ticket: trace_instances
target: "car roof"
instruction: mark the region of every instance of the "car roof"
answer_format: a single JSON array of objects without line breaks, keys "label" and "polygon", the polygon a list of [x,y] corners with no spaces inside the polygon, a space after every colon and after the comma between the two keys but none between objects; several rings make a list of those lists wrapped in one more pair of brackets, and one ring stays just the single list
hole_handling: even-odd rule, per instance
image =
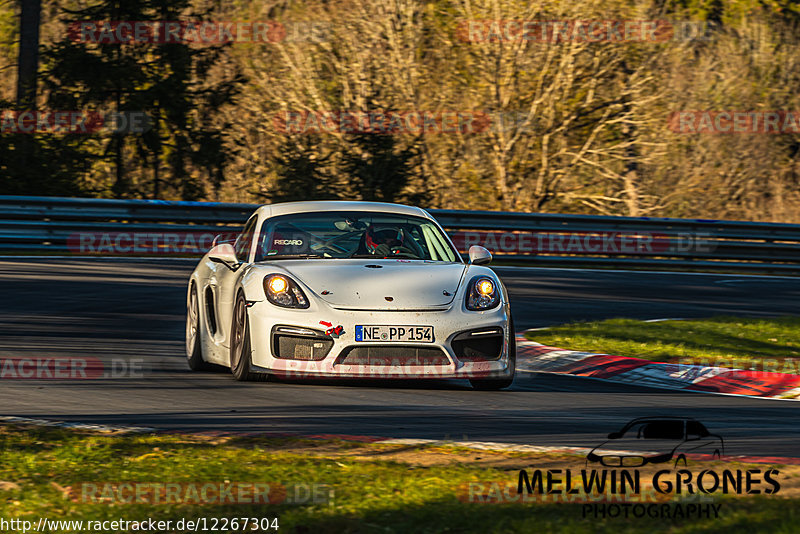
[{"label": "car roof", "polygon": [[626,426],[632,424],[642,422],[665,421],[688,421],[699,422],[695,418],[691,417],[679,416],[649,416],[647,417],[642,417],[634,419],[625,424]]},{"label": "car roof", "polygon": [[300,201],[293,202],[278,203],[260,206],[255,212],[264,217],[270,217],[300,213],[309,213],[329,211],[361,211],[387,213],[410,216],[422,217],[433,221],[433,217],[422,208],[390,203],[359,201]]}]

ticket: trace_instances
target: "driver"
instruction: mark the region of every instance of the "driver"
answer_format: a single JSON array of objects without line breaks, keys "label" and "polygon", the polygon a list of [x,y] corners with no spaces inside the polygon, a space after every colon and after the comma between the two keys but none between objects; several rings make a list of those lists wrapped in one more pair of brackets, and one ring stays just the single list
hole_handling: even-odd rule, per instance
[{"label": "driver", "polygon": [[370,254],[387,257],[399,253],[401,248],[405,242],[405,234],[402,228],[396,227],[386,227],[378,228],[371,226],[366,230],[365,237],[365,245]]}]

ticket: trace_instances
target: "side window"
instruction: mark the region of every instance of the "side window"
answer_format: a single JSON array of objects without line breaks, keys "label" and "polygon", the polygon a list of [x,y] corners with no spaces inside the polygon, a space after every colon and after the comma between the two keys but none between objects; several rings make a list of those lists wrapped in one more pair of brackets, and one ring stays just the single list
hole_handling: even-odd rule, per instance
[{"label": "side window", "polygon": [[247,262],[249,253],[252,244],[257,216],[254,216],[249,219],[240,235],[237,239],[234,245],[234,249],[238,260],[240,261]]},{"label": "side window", "polygon": [[656,421],[648,423],[642,432],[643,439],[670,440],[684,440],[684,422],[679,420],[680,421]]},{"label": "side window", "polygon": [[709,435],[708,430],[700,423],[696,421],[687,421],[687,435],[688,439],[696,439],[704,437]]}]

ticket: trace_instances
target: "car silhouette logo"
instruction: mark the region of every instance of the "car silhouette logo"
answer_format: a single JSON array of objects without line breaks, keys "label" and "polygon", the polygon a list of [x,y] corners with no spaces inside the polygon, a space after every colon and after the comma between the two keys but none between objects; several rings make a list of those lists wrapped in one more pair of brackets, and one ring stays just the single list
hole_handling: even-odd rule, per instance
[{"label": "car silhouette logo", "polygon": [[599,463],[605,467],[618,468],[632,468],[641,467],[647,464],[659,464],[674,461],[674,467],[681,461],[685,467],[688,454],[707,454],[718,460],[724,455],[724,444],[722,436],[712,433],[700,422],[692,418],[682,417],[644,417],[631,420],[618,431],[610,433],[607,440],[594,448],[586,457],[587,463]]}]

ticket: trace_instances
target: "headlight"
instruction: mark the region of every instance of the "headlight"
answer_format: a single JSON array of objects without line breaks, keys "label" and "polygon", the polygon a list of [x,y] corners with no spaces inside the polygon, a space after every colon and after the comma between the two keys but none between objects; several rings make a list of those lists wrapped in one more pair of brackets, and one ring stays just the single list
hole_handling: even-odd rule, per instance
[{"label": "headlight", "polygon": [[273,304],[281,307],[305,309],[309,307],[308,299],[298,285],[290,278],[281,274],[272,274],[264,278],[264,287],[267,298]]},{"label": "headlight", "polygon": [[486,279],[481,279],[476,283],[475,287],[478,293],[482,296],[491,296],[494,292],[494,284],[490,280]]},{"label": "headlight", "polygon": [[491,278],[484,276],[478,276],[471,281],[468,287],[466,302],[467,309],[474,311],[479,311],[492,309],[498,306],[500,302],[500,296],[495,283]]}]

